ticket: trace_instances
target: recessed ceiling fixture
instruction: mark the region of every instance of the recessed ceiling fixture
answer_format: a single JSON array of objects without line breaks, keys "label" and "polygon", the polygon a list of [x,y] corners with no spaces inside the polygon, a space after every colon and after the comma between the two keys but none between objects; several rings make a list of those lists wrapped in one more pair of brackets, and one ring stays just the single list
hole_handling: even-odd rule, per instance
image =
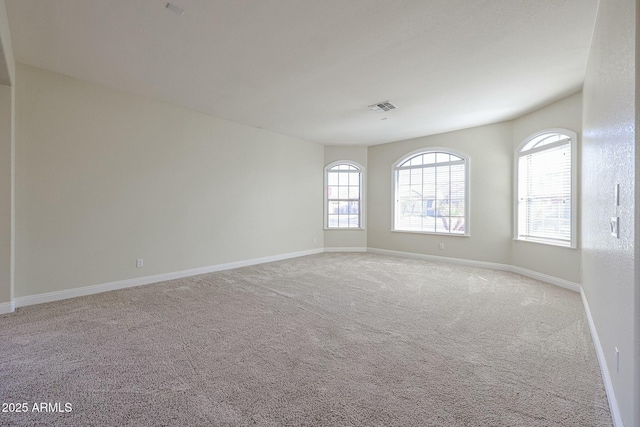
[{"label": "recessed ceiling fixture", "polygon": [[180,16],[184,14],[185,10],[171,3],[167,3],[166,6],[167,9],[172,12]]},{"label": "recessed ceiling fixture", "polygon": [[379,113],[385,112],[396,109],[398,108],[393,104],[388,101],[385,101],[370,105],[367,107]]}]

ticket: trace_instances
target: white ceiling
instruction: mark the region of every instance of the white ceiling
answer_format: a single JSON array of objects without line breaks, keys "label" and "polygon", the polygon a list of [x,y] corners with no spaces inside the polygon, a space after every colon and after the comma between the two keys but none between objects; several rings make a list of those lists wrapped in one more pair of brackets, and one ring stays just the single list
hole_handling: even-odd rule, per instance
[{"label": "white ceiling", "polygon": [[[16,61],[115,88],[158,99],[234,121],[324,144],[371,145],[511,119],[581,89],[599,0],[174,0],[186,12],[180,17],[165,8],[166,0],[5,0]],[[387,99],[396,104],[399,109],[383,114],[372,112],[367,106]]]}]

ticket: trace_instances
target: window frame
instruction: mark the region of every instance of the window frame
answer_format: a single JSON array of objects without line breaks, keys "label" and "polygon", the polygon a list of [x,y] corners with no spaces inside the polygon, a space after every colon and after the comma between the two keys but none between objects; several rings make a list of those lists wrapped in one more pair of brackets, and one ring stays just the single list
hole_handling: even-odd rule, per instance
[{"label": "window frame", "polygon": [[[324,187],[323,191],[324,197],[323,226],[324,230],[328,230],[332,231],[336,230],[340,231],[353,230],[364,230],[366,218],[365,195],[364,187],[365,183],[365,168],[357,162],[350,160],[338,160],[327,164],[324,168]],[[359,226],[357,227],[329,227],[328,220],[329,215],[328,210],[329,199],[328,198],[328,174],[331,169],[340,165],[347,165],[356,168],[359,174]]]},{"label": "window frame", "polygon": [[[560,128],[552,128],[539,131],[526,137],[517,147],[514,153],[514,179],[513,230],[513,240],[517,241],[542,244],[565,248],[578,249],[577,239],[578,203],[578,134],[570,129]],[[520,226],[519,219],[520,208],[519,195],[520,169],[519,168],[520,158],[526,156],[528,152],[541,152],[545,150],[544,145],[540,147],[533,147],[523,151],[524,148],[533,140],[546,134],[562,134],[569,137],[569,143],[571,151],[571,190],[570,195],[571,199],[570,206],[571,211],[570,240],[568,244],[563,244],[558,240],[530,237],[521,237],[519,231]],[[548,149],[552,149],[558,146],[551,143]]]},{"label": "window frame", "polygon": [[[471,164],[470,157],[464,153],[455,149],[448,147],[426,147],[414,150],[404,155],[392,164],[391,173],[391,231],[401,233],[424,234],[431,235],[461,237],[469,237],[471,229],[470,224],[470,214],[471,210],[470,195],[470,188]],[[396,194],[397,190],[396,171],[400,169],[400,165],[414,157],[420,155],[430,153],[442,153],[456,156],[462,159],[465,163],[465,194],[464,201],[465,205],[464,222],[464,233],[448,233],[433,231],[423,231],[398,229],[396,225]]]}]

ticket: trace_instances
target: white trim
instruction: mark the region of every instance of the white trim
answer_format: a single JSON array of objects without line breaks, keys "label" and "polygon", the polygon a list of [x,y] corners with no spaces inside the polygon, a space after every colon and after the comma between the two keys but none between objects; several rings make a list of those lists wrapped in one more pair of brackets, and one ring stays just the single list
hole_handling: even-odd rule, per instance
[{"label": "white trim", "polygon": [[481,261],[471,260],[459,258],[448,257],[431,255],[383,249],[375,248],[368,248],[368,252],[377,254],[402,257],[406,258],[423,260],[435,262],[442,262],[482,268],[492,269],[505,271],[509,271],[510,266],[503,264]]},{"label": "white trim", "polygon": [[442,236],[463,237],[470,237],[470,235],[466,234],[453,234],[437,232],[425,231],[418,231],[398,230],[391,230],[392,233],[403,233],[416,234],[435,235]]},{"label": "white trim", "polygon": [[233,262],[166,273],[129,279],[34,295],[15,298],[14,301],[0,304],[0,314],[13,312],[15,308],[71,298],[154,283],[203,274],[288,259],[321,253],[352,252],[366,252],[370,253],[454,264],[512,272],[581,293],[581,286],[577,283],[512,265],[490,262],[391,250],[367,247],[326,247],[315,249]]},{"label": "white trim", "polygon": [[[524,150],[525,149],[520,149],[520,156],[531,154],[562,146],[571,144],[571,137],[565,134],[565,132],[543,132],[538,135],[539,136],[546,134],[562,134],[569,137],[555,142],[546,144],[528,149]],[[535,138],[530,138],[525,141],[528,143],[530,142]]]},{"label": "white trim", "polygon": [[366,229],[362,227],[338,228],[337,227],[329,228],[325,227],[324,229],[323,227],[323,231],[350,231],[348,230],[355,231],[362,231],[366,230]]},{"label": "white trim", "polygon": [[4,303],[0,303],[0,315],[14,312],[15,308],[14,301]]},{"label": "white trim", "polygon": [[179,271],[117,281],[71,289],[15,298],[13,302],[0,304],[0,314],[12,312],[16,308],[104,292],[138,286],[209,273],[277,261],[320,253],[353,252],[366,252],[370,253],[454,264],[512,272],[574,291],[579,293],[581,289],[579,284],[552,276],[515,266],[498,263],[407,252],[367,247],[327,247],[319,249],[315,249],[278,255],[202,267]]},{"label": "white trim", "polygon": [[368,248],[367,252],[378,254],[424,260],[435,262],[442,262],[467,266],[511,272],[571,290],[575,292],[580,292],[581,288],[580,284],[541,273],[515,266],[506,264],[456,258],[406,252],[374,248]]},{"label": "white trim", "polygon": [[366,253],[368,248],[364,247],[325,247],[323,251],[327,253],[346,252],[361,252]]},{"label": "white trim", "polygon": [[510,271],[515,273],[551,284],[576,292],[581,292],[581,285],[577,283],[545,274],[515,266],[511,265],[510,267]]},{"label": "white trim", "polygon": [[400,164],[414,157],[419,154],[424,153],[438,152],[450,154],[453,154],[463,159],[469,160],[469,156],[462,152],[457,150],[450,147],[438,146],[428,146],[421,148],[417,149],[410,152],[397,159],[393,164],[393,169],[398,168]]},{"label": "white trim", "polygon": [[611,379],[604,354],[590,310],[586,296],[582,290],[580,292],[589,327],[596,352],[602,376],[614,427],[624,427]]},{"label": "white trim", "polygon": [[50,302],[115,290],[139,286],[197,275],[243,267],[321,253],[324,249],[314,249],[303,251],[233,262],[210,266],[135,278],[65,290],[15,298],[14,302],[16,308],[32,305]]}]

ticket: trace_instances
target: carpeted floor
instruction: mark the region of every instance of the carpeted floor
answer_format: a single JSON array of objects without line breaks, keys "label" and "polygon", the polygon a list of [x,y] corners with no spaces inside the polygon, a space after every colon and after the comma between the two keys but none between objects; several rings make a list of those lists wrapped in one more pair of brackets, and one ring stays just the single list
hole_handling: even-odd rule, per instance
[{"label": "carpeted floor", "polygon": [[[30,307],[0,317],[0,402],[28,404],[28,413],[0,413],[0,425],[135,426],[165,425],[218,426],[611,426],[610,415],[599,369],[579,294],[510,273],[368,254],[321,254]],[[53,412],[33,412],[33,404],[42,402]],[[72,412],[59,412],[69,402]]]}]

